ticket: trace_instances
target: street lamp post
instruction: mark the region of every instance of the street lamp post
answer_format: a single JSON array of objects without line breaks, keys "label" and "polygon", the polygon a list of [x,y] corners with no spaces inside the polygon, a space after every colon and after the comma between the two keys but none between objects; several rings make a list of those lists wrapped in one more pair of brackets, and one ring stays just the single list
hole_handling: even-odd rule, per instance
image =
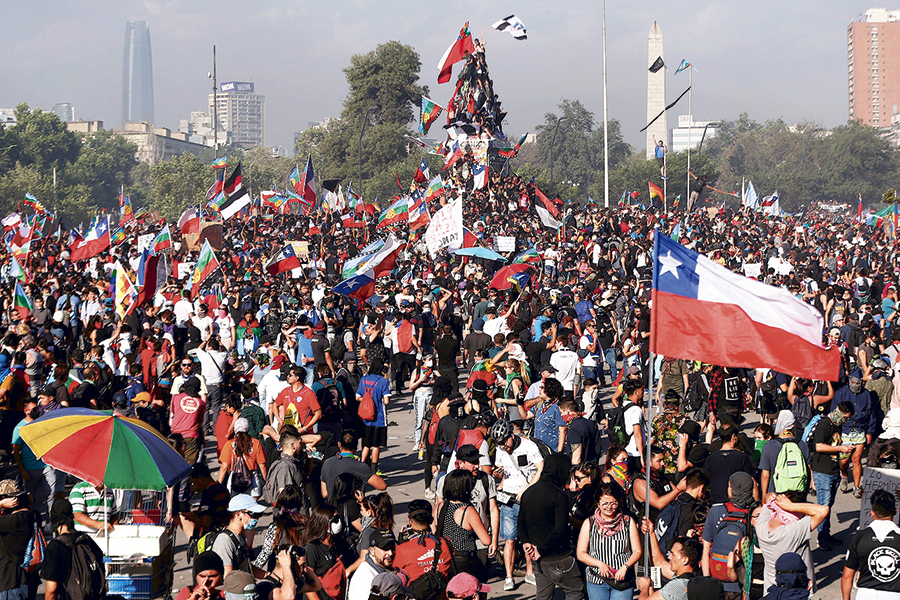
[{"label": "street lamp post", "polygon": [[568,117],[562,116],[558,118],[558,119],[554,129],[554,133],[551,141],[550,150],[550,183],[552,189],[553,187],[554,180],[553,171],[553,153],[555,142],[556,137],[560,123]]},{"label": "street lamp post", "polygon": [[360,135],[359,140],[359,168],[358,175],[359,179],[360,191],[362,191],[361,159],[362,153],[362,141],[366,122],[368,121],[369,115],[372,111],[378,110],[378,106],[371,106],[366,109],[364,118],[361,127]]}]

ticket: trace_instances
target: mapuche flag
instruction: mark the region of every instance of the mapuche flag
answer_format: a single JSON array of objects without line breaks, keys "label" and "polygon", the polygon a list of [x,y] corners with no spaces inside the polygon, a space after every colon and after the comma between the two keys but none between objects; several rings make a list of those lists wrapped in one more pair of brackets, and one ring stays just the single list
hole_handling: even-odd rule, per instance
[{"label": "mapuche flag", "polygon": [[16,280],[14,296],[14,308],[16,311],[20,320],[24,320],[30,315],[33,310],[33,304],[26,294],[20,283]]},{"label": "mapuche flag", "polygon": [[408,197],[404,196],[397,200],[383,212],[379,219],[376,229],[392,225],[396,223],[408,220]]},{"label": "mapuche flag", "polygon": [[419,131],[424,135],[426,135],[431,125],[439,116],[442,112],[443,108],[425,96],[422,96],[421,114],[419,127]]},{"label": "mapuche flag", "polygon": [[219,267],[219,263],[208,240],[206,239],[202,248],[192,276],[192,280],[191,297],[194,298],[198,294],[201,284]]}]

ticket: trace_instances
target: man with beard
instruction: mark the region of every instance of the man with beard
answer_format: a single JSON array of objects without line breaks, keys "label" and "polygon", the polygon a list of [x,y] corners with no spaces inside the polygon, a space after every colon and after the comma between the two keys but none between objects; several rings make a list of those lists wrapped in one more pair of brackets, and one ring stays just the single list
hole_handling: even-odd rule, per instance
[{"label": "man with beard", "polygon": [[352,575],[349,584],[347,600],[368,600],[373,581],[378,574],[393,571],[393,563],[396,546],[396,540],[391,530],[377,530],[371,535],[369,548],[365,559]]}]

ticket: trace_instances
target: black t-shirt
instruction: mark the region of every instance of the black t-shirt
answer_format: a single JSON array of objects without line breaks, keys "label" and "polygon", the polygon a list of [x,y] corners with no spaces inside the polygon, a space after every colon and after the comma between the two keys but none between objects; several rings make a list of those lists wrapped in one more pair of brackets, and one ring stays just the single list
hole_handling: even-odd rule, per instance
[{"label": "black t-shirt", "polygon": [[463,343],[463,347],[468,353],[468,366],[471,367],[474,363],[474,353],[478,350],[488,350],[493,344],[491,337],[483,332],[471,332],[465,339]]},{"label": "black t-shirt", "polygon": [[326,364],[325,352],[330,350],[330,345],[326,336],[317,334],[310,339],[310,343],[316,365]]},{"label": "black t-shirt", "polygon": [[599,432],[596,424],[583,417],[577,417],[568,425],[566,439],[566,452],[570,454],[572,453],[571,445],[581,445],[581,462],[590,461],[596,461],[599,457],[596,451],[596,443],[599,438]]},{"label": "black t-shirt", "polygon": [[227,507],[231,497],[224,485],[214,482],[207,487],[201,494],[199,509],[200,516],[212,516],[211,530],[217,529],[226,526],[230,519]]},{"label": "black t-shirt", "polygon": [[871,527],[867,527],[854,534],[850,542],[844,566],[859,571],[858,588],[871,589],[888,592],[900,593],[900,535],[894,531],[889,531],[883,541],[878,541]]},{"label": "black t-shirt", "polygon": [[826,417],[821,418],[812,433],[812,443],[810,449],[810,466],[813,472],[837,476],[839,474],[838,453],[820,453],[815,450],[817,444],[821,444],[834,445],[839,443],[839,434],[830,418]]},{"label": "black t-shirt", "polygon": [[64,585],[67,580],[72,564],[72,551],[60,541],[56,538],[47,543],[44,558],[40,570],[40,578],[46,581],[54,581],[61,585],[57,588],[59,594],[58,598],[65,598],[68,596],[65,592]]},{"label": "black t-shirt", "polygon": [[605,350],[612,347],[612,344],[615,336],[615,332],[609,314],[605,312],[598,312],[595,320],[597,328],[599,347]]},{"label": "black t-shirt", "polygon": [[25,582],[25,572],[21,567],[28,544],[33,535],[35,518],[33,510],[24,510],[0,516],[0,590],[9,590],[17,587]]},{"label": "black t-shirt", "polygon": [[435,351],[438,357],[438,368],[454,368],[456,365],[456,357],[459,351],[459,343],[457,339],[451,336],[443,336],[435,341]]},{"label": "black t-shirt", "polygon": [[709,455],[704,464],[704,468],[708,473],[715,474],[711,479],[709,498],[711,504],[725,503],[729,500],[728,493],[729,478],[732,474],[741,471],[753,476],[754,472],[752,462],[747,454],[735,449],[720,450]]}]

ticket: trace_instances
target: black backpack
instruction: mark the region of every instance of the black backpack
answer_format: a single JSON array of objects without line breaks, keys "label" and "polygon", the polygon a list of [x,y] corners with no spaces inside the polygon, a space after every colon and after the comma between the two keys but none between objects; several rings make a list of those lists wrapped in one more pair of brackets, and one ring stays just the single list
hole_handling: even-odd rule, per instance
[{"label": "black backpack", "polygon": [[445,592],[447,584],[447,580],[445,576],[437,570],[442,551],[442,538],[433,536],[430,531],[420,537],[418,542],[424,546],[424,539],[430,538],[436,541],[431,569],[419,577],[409,583],[409,587],[412,592],[412,596],[417,600],[431,600],[440,596]]},{"label": "black backpack", "polygon": [[333,362],[341,362],[347,350],[346,344],[344,339],[348,332],[342,330],[336,334],[333,341],[330,346],[330,352]]},{"label": "black backpack", "polygon": [[609,439],[612,444],[622,446],[627,446],[633,436],[633,432],[627,431],[625,420],[625,411],[632,406],[636,406],[632,401],[626,400],[610,410],[607,414],[608,423],[607,428]]},{"label": "black backpack", "polygon": [[328,381],[324,380],[320,382],[323,386],[316,393],[316,397],[322,411],[322,419],[327,422],[340,422],[343,420],[342,399],[341,394],[334,380],[329,379]]},{"label": "black backpack", "polygon": [[95,551],[96,544],[86,533],[77,533],[75,534],[63,534],[58,538],[59,542],[71,549],[72,553],[72,559],[71,568],[64,587],[70,600],[99,600],[107,595],[107,584],[105,570],[102,560],[102,553],[99,557]]},{"label": "black backpack", "polygon": [[691,383],[685,396],[682,402],[682,412],[687,413],[692,413],[698,411],[703,405],[704,401],[708,401],[708,391],[709,391],[707,379],[705,373],[698,373]]}]

